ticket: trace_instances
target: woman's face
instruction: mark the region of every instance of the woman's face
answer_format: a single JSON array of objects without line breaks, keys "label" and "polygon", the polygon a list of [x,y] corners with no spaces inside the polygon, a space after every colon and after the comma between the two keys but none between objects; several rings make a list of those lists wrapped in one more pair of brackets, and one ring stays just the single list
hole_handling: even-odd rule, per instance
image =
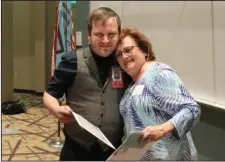
[{"label": "woman's face", "polygon": [[118,45],[116,52],[116,55],[118,62],[123,70],[125,70],[132,78],[137,76],[139,74],[140,70],[146,61],[145,58],[146,54],[138,47],[135,41],[132,37],[128,36],[126,36],[122,41],[122,43]]}]

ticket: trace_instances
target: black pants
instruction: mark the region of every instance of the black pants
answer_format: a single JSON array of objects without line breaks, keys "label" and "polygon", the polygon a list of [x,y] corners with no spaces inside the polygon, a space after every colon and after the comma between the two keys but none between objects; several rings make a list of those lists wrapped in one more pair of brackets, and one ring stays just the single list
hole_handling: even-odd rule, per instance
[{"label": "black pants", "polygon": [[60,161],[106,161],[109,156],[113,153],[113,149],[109,149],[108,151],[102,151],[100,145],[96,142],[92,147],[90,151],[85,149],[69,137],[66,134],[65,137],[65,143],[62,149],[60,156]]}]

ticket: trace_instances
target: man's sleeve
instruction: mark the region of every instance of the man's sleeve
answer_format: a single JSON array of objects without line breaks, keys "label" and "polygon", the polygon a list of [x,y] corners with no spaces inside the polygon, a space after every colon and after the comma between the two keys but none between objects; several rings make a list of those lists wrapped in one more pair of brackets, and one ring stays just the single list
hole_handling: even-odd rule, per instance
[{"label": "man's sleeve", "polygon": [[75,51],[71,51],[73,52],[66,53],[66,54],[62,56],[62,59],[57,68],[55,69],[54,74],[51,78],[48,84],[48,86],[46,90],[47,93],[54,97],[58,99],[62,97],[64,93],[66,93],[68,89],[68,88],[74,81],[76,75],[77,67],[77,55]]}]

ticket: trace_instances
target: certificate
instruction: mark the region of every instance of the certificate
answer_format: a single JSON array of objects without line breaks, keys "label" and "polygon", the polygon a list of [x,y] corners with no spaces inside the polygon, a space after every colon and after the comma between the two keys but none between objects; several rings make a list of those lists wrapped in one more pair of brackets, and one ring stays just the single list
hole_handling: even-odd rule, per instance
[{"label": "certificate", "polygon": [[80,126],[89,132],[97,138],[115,150],[111,156],[107,159],[107,161],[116,160],[140,160],[149,148],[153,143],[148,141],[146,142],[140,141],[141,135],[142,137],[142,132],[140,131],[135,131],[130,133],[129,135],[119,147],[117,150],[112,144],[102,132],[99,128],[94,125],[80,115],[72,111],[72,113],[74,117]]},{"label": "certificate", "polygon": [[142,135],[141,131],[133,131],[135,132],[131,132],[130,134],[121,145],[107,160],[107,161],[116,160],[135,160],[140,161],[140,160],[149,148],[153,143],[154,142],[144,142],[140,141],[140,139]]},{"label": "certificate", "polygon": [[115,150],[115,148],[107,138],[102,132],[99,128],[94,125],[80,115],[72,111],[71,111],[74,117],[80,126],[89,132],[97,138]]}]

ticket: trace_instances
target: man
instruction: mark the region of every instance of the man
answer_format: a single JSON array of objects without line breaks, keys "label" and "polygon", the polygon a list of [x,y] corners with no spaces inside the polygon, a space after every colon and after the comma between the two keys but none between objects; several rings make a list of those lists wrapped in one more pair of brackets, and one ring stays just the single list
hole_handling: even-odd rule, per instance
[{"label": "man", "polygon": [[[113,150],[95,137],[83,129],[78,125],[71,112],[71,110],[79,114],[96,126],[98,126],[114,146],[117,147],[121,144],[121,139],[123,135],[123,122],[119,110],[119,103],[124,89],[120,87],[116,88],[112,86],[112,69],[117,63],[114,57],[114,52],[117,44],[121,26],[121,22],[117,13],[111,9],[106,7],[102,7],[95,10],[90,14],[87,25],[88,31],[89,47],[82,50],[73,51],[68,53],[63,56],[61,61],[49,83],[43,98],[44,103],[49,111],[64,124],[65,143],[62,149],[60,157],[60,161],[70,161],[91,160],[105,161],[113,151]],[[62,97],[65,92],[68,106],[60,106],[58,99]]]}]

